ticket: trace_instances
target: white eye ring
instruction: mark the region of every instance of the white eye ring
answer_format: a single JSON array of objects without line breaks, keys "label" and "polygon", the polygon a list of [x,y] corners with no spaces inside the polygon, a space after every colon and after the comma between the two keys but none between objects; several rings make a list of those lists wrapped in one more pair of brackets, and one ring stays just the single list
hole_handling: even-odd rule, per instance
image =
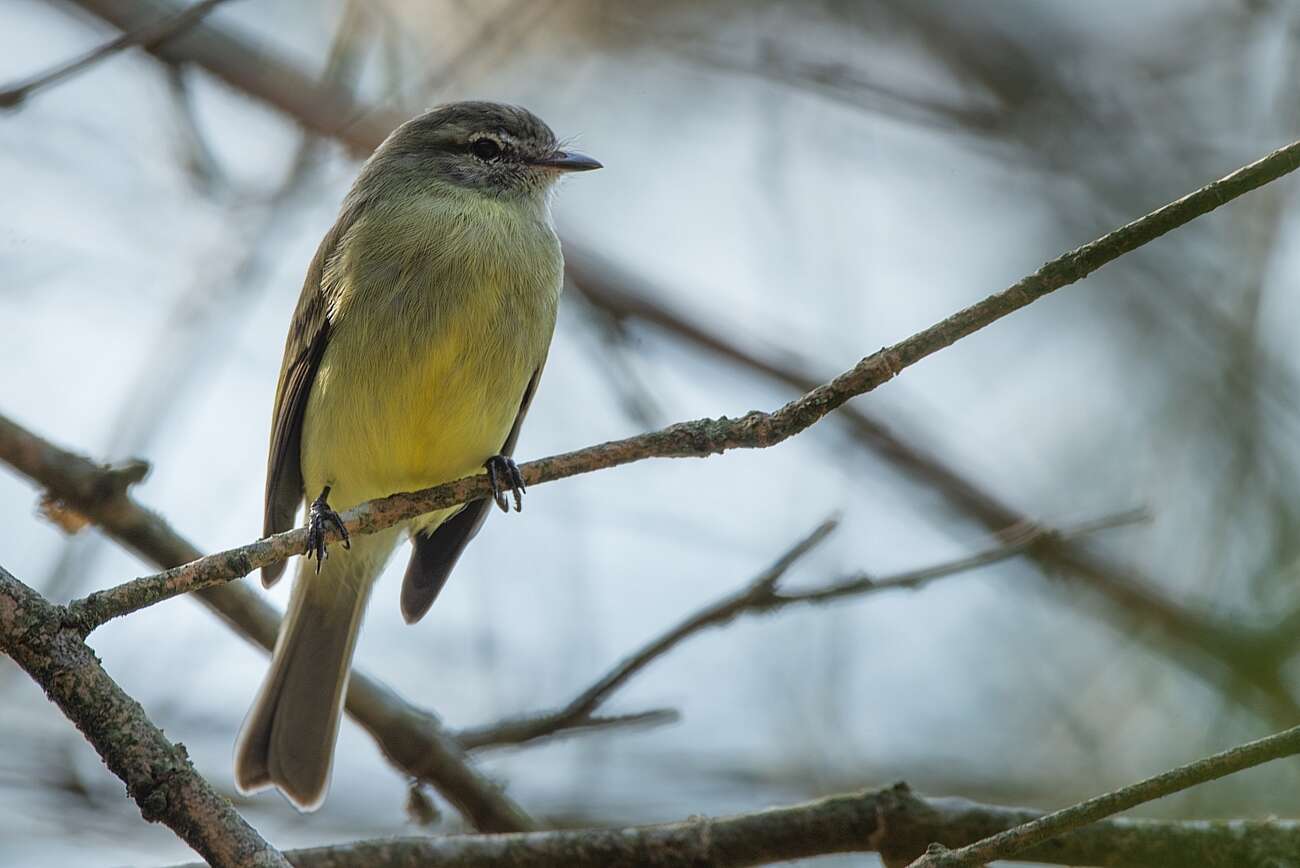
[{"label": "white eye ring", "polygon": [[504,149],[501,143],[493,137],[487,136],[480,136],[471,140],[469,144],[469,151],[480,159],[491,160],[499,156]]}]

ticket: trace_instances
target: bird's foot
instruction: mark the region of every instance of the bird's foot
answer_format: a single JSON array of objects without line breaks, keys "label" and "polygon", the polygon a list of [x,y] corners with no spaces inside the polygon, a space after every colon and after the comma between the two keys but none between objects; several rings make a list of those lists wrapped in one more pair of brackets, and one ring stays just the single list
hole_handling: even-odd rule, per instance
[{"label": "bird's foot", "polygon": [[327,500],[331,486],[325,486],[320,495],[311,504],[308,510],[308,531],[305,556],[310,559],[314,554],[316,558],[316,571],[319,575],[322,563],[328,556],[325,534],[330,527],[338,532],[344,549],[350,548],[350,541],[348,533],[339,514],[330,507]]},{"label": "bird's foot", "polygon": [[513,496],[516,513],[522,509],[522,496],[526,491],[524,480],[516,463],[509,456],[498,454],[489,459],[484,465],[487,471],[494,501],[503,512],[509,512],[509,504],[505,492],[510,492]]}]

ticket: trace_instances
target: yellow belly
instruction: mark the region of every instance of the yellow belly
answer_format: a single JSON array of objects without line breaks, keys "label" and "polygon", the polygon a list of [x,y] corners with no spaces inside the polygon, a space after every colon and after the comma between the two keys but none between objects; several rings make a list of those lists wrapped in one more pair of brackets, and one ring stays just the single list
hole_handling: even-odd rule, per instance
[{"label": "yellow belly", "polygon": [[[444,195],[364,218],[353,227],[326,273],[332,307],[330,335],[305,408],[300,456],[307,499],[329,484],[331,506],[340,510],[372,498],[425,487],[480,472],[486,459],[500,452],[516,418],[528,381],[544,362],[554,325],[562,267],[558,243],[548,223],[520,210],[474,202],[472,207]],[[420,529],[436,525],[451,512],[419,519],[413,526]]]},{"label": "yellow belly", "polygon": [[518,353],[466,350],[464,335],[448,335],[422,352],[379,358],[373,346],[341,334],[330,344],[320,366],[305,413],[301,455],[306,493],[312,498],[326,485],[331,486],[331,505],[340,510],[372,498],[428,486],[476,473],[487,459],[500,451],[513,423],[533,368]]}]

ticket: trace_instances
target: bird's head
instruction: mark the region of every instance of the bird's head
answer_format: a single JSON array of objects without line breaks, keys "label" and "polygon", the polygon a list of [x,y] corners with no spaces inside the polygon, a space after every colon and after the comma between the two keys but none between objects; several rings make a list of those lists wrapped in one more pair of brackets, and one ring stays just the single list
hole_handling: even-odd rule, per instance
[{"label": "bird's head", "polygon": [[564,173],[602,168],[600,163],[590,157],[562,148],[549,126],[531,112],[519,107],[489,102],[469,101],[443,105],[408,121],[392,133],[372,158],[371,164],[403,168],[401,174],[409,177],[413,174],[499,199],[542,195]]}]

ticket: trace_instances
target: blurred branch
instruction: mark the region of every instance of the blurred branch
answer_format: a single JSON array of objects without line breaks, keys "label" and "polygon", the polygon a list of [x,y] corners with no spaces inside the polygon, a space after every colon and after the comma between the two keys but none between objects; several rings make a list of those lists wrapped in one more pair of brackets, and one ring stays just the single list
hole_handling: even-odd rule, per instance
[{"label": "blurred branch", "polygon": [[[237,89],[271,105],[298,121],[307,131],[340,140],[356,154],[368,154],[406,117],[396,112],[370,108],[359,103],[348,89],[328,81],[316,80],[237,30],[209,22],[190,27],[183,33],[163,43],[141,46],[162,60],[174,64],[193,63]],[[175,4],[164,0],[69,0],[123,30],[128,32],[160,17],[177,12]]]},{"label": "blurred branch", "polygon": [[[734,449],[770,448],[807,429],[851,399],[874,390],[914,364],[1060,288],[1079,281],[1102,266],[1223,205],[1300,167],[1300,142],[1295,142],[1050,262],[1013,285],[897,343],[862,359],[852,368],[772,412],[753,411],[740,418],[699,419],[525,463],[519,469],[529,486],[658,457],[704,457]],[[70,605],[89,630],[110,619],[178,595],[219,584],[305,551],[307,529],[296,528],[103,591]],[[351,535],[374,533],[420,515],[492,495],[487,475],[482,473],[413,492],[398,493],[359,504],[341,515]],[[326,537],[337,542],[339,533],[333,528]]]},{"label": "blurred branch", "polygon": [[[402,87],[397,73],[390,75],[390,84],[376,106],[360,106],[358,115],[348,119],[343,129],[363,115],[376,111],[411,111],[411,105],[426,105],[457,85],[464,89],[466,72],[477,66],[490,69],[500,64],[502,56],[512,51],[523,37],[536,32],[541,21],[551,14],[559,0],[512,0],[501,4],[483,18],[474,31],[458,45],[452,53],[438,58],[435,66],[421,74],[419,84],[413,88]],[[392,20],[393,9],[389,9],[385,17],[389,33],[401,25]],[[464,12],[477,11],[486,4],[471,4],[461,7]],[[421,55],[428,54],[427,49],[421,49]]]},{"label": "blurred branch", "polygon": [[170,65],[165,70],[168,88],[177,120],[178,150],[185,169],[195,185],[204,195],[211,195],[227,182],[221,167],[200,128],[197,117],[193,91],[182,68]]},{"label": "blurred branch", "polygon": [[[384,754],[403,774],[431,784],[477,828],[487,831],[518,831],[533,828],[532,820],[493,783],[477,772],[434,714],[409,704],[384,684],[354,669],[349,682],[345,709],[375,740]],[[158,515],[136,503],[126,488],[143,477],[148,465],[134,461],[120,467],[105,467],[51,444],[0,415],[0,459],[47,490],[49,495],[64,507],[94,522],[122,545],[160,566],[182,564],[198,558],[201,554]],[[277,612],[257,595],[242,585],[230,584],[198,592],[199,599],[223,618],[234,630],[267,651],[272,650],[281,624]]]},{"label": "blurred branch", "polygon": [[748,609],[770,608],[775,595],[775,585],[796,562],[826,539],[838,525],[838,519],[828,519],[791,547],[744,589],[700,611],[623,661],[602,678],[561,709],[548,714],[514,719],[501,724],[522,733],[521,741],[543,736],[557,729],[585,720],[616,690],[656,658],[666,653],[689,636],[707,627],[724,624]]},{"label": "blurred branch", "polygon": [[[496,747],[518,746],[556,737],[601,730],[659,726],[677,722],[681,717],[675,709],[659,708],[642,712],[606,716],[584,715],[567,717],[561,720],[558,713],[528,715],[505,719],[487,725],[460,730],[453,734],[457,742],[466,752]],[[545,721],[547,725],[539,725],[539,721]]]},{"label": "blurred branch", "polygon": [[[1020,856],[1028,848],[1048,841],[1056,836],[1152,800],[1274,760],[1300,753],[1300,725],[1282,732],[1229,749],[1033,820],[953,851],[942,845],[935,846],[908,868],[971,868],[994,860]],[[1208,864],[1200,859],[1188,860],[1184,864]],[[1235,859],[1229,864],[1240,864]]]},{"label": "blurred branch", "polygon": [[181,11],[171,10],[149,22],[141,24],[80,57],[19,82],[0,89],[0,108],[15,109],[36,91],[77,75],[99,62],[133,46],[154,49],[198,23],[216,7],[227,0],[203,0]]},{"label": "blurred branch", "polygon": [[599,305],[593,303],[572,283],[571,275],[566,274],[565,289],[566,296],[578,302],[578,308],[589,328],[585,330],[592,339],[590,346],[594,362],[593,369],[606,380],[627,417],[638,427],[651,428],[659,425],[664,415],[650,390],[636,370],[631,357],[633,353],[632,340],[625,319]]},{"label": "blurred branch", "polygon": [[[1041,816],[1032,810],[980,804],[958,799],[924,798],[900,784],[887,789],[839,795],[801,804],[723,817],[697,817],[674,823],[623,828],[550,831],[519,835],[467,835],[391,838],[290,851],[286,854],[297,868],[413,868],[436,865],[440,868],[551,868],[562,865],[566,868],[733,868],[805,859],[836,853],[879,853],[887,866],[900,868],[936,840],[953,848]],[[1185,868],[1190,865],[1231,865],[1235,868],[1275,868],[1300,856],[1300,824],[1290,821],[1226,821],[1214,823],[1123,819],[1108,819],[1077,829],[1018,854],[1037,863],[1075,866],[1103,864],[1112,868]]]},{"label": "blurred branch", "polygon": [[124,782],[146,821],[164,823],[213,866],[290,866],[286,859],[259,836],[211,786],[194,769],[182,745],[172,744],[148,718],[143,708],[106,673],[93,652],[66,620],[66,613],[0,567],[0,648],[36,681],[93,746],[110,770]]},{"label": "blurred branch", "polygon": [[[1282,725],[1300,716],[1300,708],[1291,697],[1277,669],[1288,655],[1276,651],[1293,647],[1297,632],[1284,623],[1276,631],[1252,632],[1234,623],[1197,611],[1162,593],[1151,579],[1126,566],[1076,545],[1057,540],[1026,552],[1048,574],[1062,573],[1082,580],[1083,586],[1108,603],[1108,614],[1153,628],[1174,647],[1154,646],[1194,674],[1213,683],[1234,682],[1226,685],[1264,716]],[[800,369],[795,361],[778,361],[755,353],[658,300],[666,294],[583,247],[565,243],[566,265],[571,286],[588,303],[620,322],[631,319],[647,323],[676,338],[801,392],[811,391],[823,379]],[[909,442],[860,409],[848,403],[837,412],[836,417],[860,443],[912,479],[940,491],[952,507],[992,532],[1030,522],[1029,518],[914,442]]]},{"label": "blurred branch", "polygon": [[[917,589],[930,582],[1013,558],[1048,540],[1064,540],[1148,519],[1145,510],[1132,510],[1062,531],[1024,525],[999,546],[956,560],[879,579],[860,574],[821,587],[794,591],[778,590],[778,584],[794,563],[828,537],[839,522],[830,518],[790,548],[746,586],[702,608],[632,654],[562,708],[546,715],[522,717],[500,722],[493,728],[518,733],[518,741],[527,741],[590,719],[593,712],[638,672],[694,634],[711,627],[722,626],[745,614],[768,614],[791,605],[801,603],[820,604],[847,597],[901,589]],[[469,749],[478,746],[464,734],[460,736],[461,745]]]},{"label": "blurred branch", "polygon": [[681,34],[657,35],[649,36],[663,49],[677,54],[690,61],[724,72],[749,76],[778,84],[810,91],[828,99],[855,109],[876,112],[899,120],[949,132],[988,130],[1003,116],[998,105],[981,105],[976,99],[948,99],[937,94],[927,94],[918,89],[910,91],[904,84],[890,85],[873,79],[865,72],[845,63],[808,60],[788,55],[786,48],[776,41],[766,40],[760,45],[757,58],[752,59],[739,57],[720,50],[716,40],[707,42]]}]

